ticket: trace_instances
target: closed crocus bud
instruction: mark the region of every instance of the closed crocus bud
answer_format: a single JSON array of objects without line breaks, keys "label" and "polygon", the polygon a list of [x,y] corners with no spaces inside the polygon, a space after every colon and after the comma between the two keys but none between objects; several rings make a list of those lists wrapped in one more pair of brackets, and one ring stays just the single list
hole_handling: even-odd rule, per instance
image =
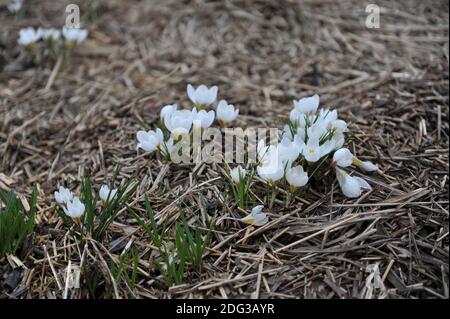
[{"label": "closed crocus bud", "polygon": [[58,190],[54,194],[55,199],[58,204],[65,205],[70,201],[73,199],[73,195],[71,191],[68,189],[62,186],[60,186]]},{"label": "closed crocus bud", "polygon": [[300,165],[293,167],[287,169],[286,174],[286,179],[289,184],[290,184],[291,188],[291,190],[295,190],[297,187],[301,187],[306,185],[308,181],[308,173],[304,171],[303,167]]},{"label": "closed crocus bud", "polygon": [[197,108],[202,109],[206,107],[215,102],[215,101],[217,97],[218,89],[217,85],[210,88],[204,85],[200,85],[199,87],[195,89],[191,84],[188,84],[187,89],[188,96],[190,100],[194,103]]},{"label": "closed crocus bud", "polygon": [[353,161],[354,156],[353,155],[347,148],[341,148],[336,151],[333,156],[333,164],[342,167],[347,167],[351,165]]},{"label": "closed crocus bud", "polygon": [[359,177],[351,176],[344,171],[336,167],[336,175],[341,189],[343,194],[347,197],[352,198],[356,198],[361,195],[363,190],[372,190],[371,186],[363,179]]},{"label": "closed crocus bud", "polygon": [[217,119],[220,123],[225,125],[230,123],[236,119],[239,113],[239,109],[235,109],[234,105],[228,104],[225,100],[221,100],[218,105],[217,110]]},{"label": "closed crocus bud", "polygon": [[241,219],[241,223],[242,222],[246,224],[257,226],[259,227],[264,225],[268,222],[268,218],[266,214],[261,211],[264,207],[263,205],[259,205],[255,207],[254,207],[249,215]]},{"label": "closed crocus bud", "polygon": [[82,215],[84,214],[85,210],[85,206],[80,200],[78,197],[74,197],[72,201],[67,202],[67,207],[64,207],[63,209],[66,215],[76,220],[79,220]]},{"label": "closed crocus bud", "polygon": [[319,104],[320,100],[319,95],[315,95],[310,97],[303,98],[299,100],[298,101],[294,100],[294,109],[301,113],[308,114],[315,114],[317,111]]},{"label": "closed crocus bud", "polygon": [[147,132],[145,131],[138,131],[137,134],[137,138],[138,142],[137,147],[138,149],[141,148],[145,151],[150,152],[152,152],[160,148],[160,146],[163,142],[163,134],[162,132],[158,127],[155,131],[151,130]]},{"label": "closed crocus bud", "polygon": [[188,134],[192,126],[194,117],[192,112],[188,110],[177,110],[167,115],[164,119],[164,123],[167,129],[172,133],[172,137],[175,139],[182,135]]},{"label": "closed crocus bud", "polygon": [[102,185],[99,192],[99,196],[102,201],[106,202],[113,199],[116,195],[118,190],[116,189],[110,189],[108,185]]},{"label": "closed crocus bud", "polygon": [[165,117],[171,114],[177,110],[177,105],[175,104],[171,105],[167,105],[162,108],[160,112],[160,118],[163,122]]},{"label": "closed crocus bud", "polygon": [[215,116],[215,112],[213,110],[206,112],[208,111],[203,110],[197,111],[198,110],[194,107],[192,111],[193,115],[193,123],[194,127],[200,127],[204,129],[209,128],[212,124],[214,120]]},{"label": "closed crocus bud", "polygon": [[361,161],[355,158],[353,162],[362,169],[368,172],[378,171],[378,167],[379,166],[369,161]]},{"label": "closed crocus bud", "polygon": [[240,180],[245,178],[246,174],[246,170],[239,165],[231,170],[230,172],[230,176],[232,180],[236,183],[240,183]]}]

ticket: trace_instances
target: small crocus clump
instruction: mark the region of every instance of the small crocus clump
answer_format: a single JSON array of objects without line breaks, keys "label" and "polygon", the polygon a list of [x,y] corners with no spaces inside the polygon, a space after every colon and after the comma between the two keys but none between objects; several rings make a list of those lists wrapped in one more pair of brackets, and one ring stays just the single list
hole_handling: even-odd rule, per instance
[{"label": "small crocus clump", "polygon": [[72,192],[68,189],[62,186],[60,186],[58,190],[54,194],[56,202],[62,207],[65,214],[70,217],[79,224],[81,216],[85,213],[85,206],[78,197],[74,196]]},{"label": "small crocus clump", "polygon": [[[189,98],[194,104],[191,110],[183,109],[179,109],[178,104],[172,104],[166,105],[161,109],[159,119],[159,127],[154,131],[139,131],[137,134],[138,143],[137,147],[149,152],[157,150],[167,159],[171,159],[172,152],[183,137],[190,137],[194,133],[199,133],[213,125],[215,119],[223,126],[235,120],[239,112],[233,105],[228,105],[225,100],[220,101],[216,111],[212,110],[207,111],[205,108],[212,105],[217,99],[218,87],[214,86],[210,88],[204,85],[194,88],[190,83],[187,87],[187,94]],[[166,141],[163,140],[166,136]]]},{"label": "small crocus clump", "polygon": [[[293,192],[298,187],[305,186],[309,179],[308,173],[303,167],[312,168],[314,173],[330,156],[333,156],[332,166],[347,167],[351,165],[357,166],[364,170],[369,172],[378,170],[378,166],[368,161],[362,161],[355,157],[348,149],[342,148],[345,143],[345,134],[348,130],[347,123],[338,118],[337,111],[328,109],[319,109],[320,99],[318,95],[307,97],[294,102],[294,107],[289,116],[290,122],[285,126],[280,142],[276,145],[266,146],[262,140],[258,145],[258,163],[257,172],[260,178],[267,183],[273,185],[285,177]],[[353,178],[342,170],[335,171],[344,194],[348,197],[357,197],[366,189],[371,187],[361,178]],[[306,165],[296,165],[296,163]]]}]

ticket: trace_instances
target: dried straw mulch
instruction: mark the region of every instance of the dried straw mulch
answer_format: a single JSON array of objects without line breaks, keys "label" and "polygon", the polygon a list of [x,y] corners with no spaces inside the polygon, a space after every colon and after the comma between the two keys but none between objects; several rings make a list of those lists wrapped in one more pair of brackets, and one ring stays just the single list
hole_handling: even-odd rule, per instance
[{"label": "dried straw mulch", "polygon": [[[64,21],[63,11],[68,1],[37,1],[23,19],[16,19],[3,8],[0,12],[0,185],[1,190],[13,189],[28,197],[33,183],[40,186],[37,234],[19,256],[0,261],[0,296],[17,298],[88,297],[83,282],[90,274],[97,273],[98,286],[113,289],[111,297],[132,298],[242,298],[448,298],[448,154],[449,50],[447,1],[376,1],[381,7],[381,29],[366,29],[364,5],[361,1],[242,1],[80,1],[82,13],[97,12],[97,17],[87,24],[90,31],[89,40],[75,52],[68,68],[54,68],[54,64],[44,65],[23,65],[16,42],[19,28],[29,26],[60,26]],[[319,184],[313,182],[305,195],[286,208],[279,204],[270,213],[271,223],[256,230],[229,221],[217,224],[200,274],[188,273],[184,285],[170,288],[163,283],[151,261],[152,250],[135,221],[124,212],[110,228],[105,242],[79,248],[56,214],[52,192],[65,177],[76,187],[86,169],[92,170],[97,183],[111,175],[116,162],[122,165],[121,178],[137,173],[142,183],[132,205],[138,210],[143,209],[143,194],[149,194],[156,212],[172,221],[178,216],[177,201],[184,201],[198,213],[222,215],[236,209],[229,200],[223,203],[218,195],[225,185],[219,167],[168,164],[153,156],[137,155],[135,136],[142,120],[154,127],[159,107],[174,102],[187,106],[186,83],[220,85],[220,95],[239,107],[242,113],[236,126],[271,126],[285,121],[293,99],[319,92],[323,105],[336,107],[341,117],[351,123],[350,147],[363,159],[370,159],[380,165],[381,173],[367,176],[376,189],[355,201],[341,196],[330,170]],[[140,253],[138,286],[134,290],[111,280],[107,267],[108,261],[130,245],[138,248]],[[80,288],[68,286],[68,273],[80,275]],[[365,286],[372,275],[384,283],[379,287]],[[124,238],[123,245],[113,248],[116,238]],[[79,271],[81,258],[87,266]]]}]

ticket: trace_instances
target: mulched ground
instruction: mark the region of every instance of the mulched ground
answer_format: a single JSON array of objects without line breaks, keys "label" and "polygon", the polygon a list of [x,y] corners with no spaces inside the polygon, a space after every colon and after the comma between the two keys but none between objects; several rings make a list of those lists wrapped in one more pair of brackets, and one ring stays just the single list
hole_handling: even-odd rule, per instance
[{"label": "mulched ground", "polygon": [[[86,298],[90,296],[84,284],[90,278],[105,290],[96,297],[147,298],[448,298],[449,248],[448,236],[449,74],[448,1],[375,1],[381,8],[381,29],[365,28],[365,3],[360,1],[238,1],[79,1],[84,22],[90,33],[87,41],[73,53],[69,66],[56,68],[54,62],[37,65],[26,63],[17,44],[18,29],[29,26],[60,27],[65,21],[64,8],[70,1],[35,1],[22,18],[16,18],[3,7],[0,11],[0,190],[14,189],[28,198],[33,184],[39,185],[39,206],[36,235],[17,257],[0,259],[0,298]],[[230,201],[222,201],[219,195],[225,186],[220,169],[214,166],[174,165],[136,151],[135,134],[143,121],[154,127],[160,106],[174,102],[187,106],[186,83],[219,85],[219,96],[238,106],[241,114],[235,126],[273,126],[286,121],[293,99],[317,93],[321,96],[322,105],[337,108],[340,117],[352,123],[349,146],[361,157],[380,164],[381,173],[366,176],[375,189],[357,200],[344,199],[330,170],[320,182],[312,182],[306,194],[288,207],[278,204],[270,212],[271,223],[258,229],[227,221],[217,224],[200,273],[187,273],[184,285],[168,289],[152,264],[152,248],[135,221],[124,212],[110,228],[106,241],[79,248],[56,213],[53,193],[59,182],[66,178],[76,187],[87,168],[91,170],[97,183],[112,175],[115,163],[122,165],[121,178],[137,173],[142,182],[132,204],[138,210],[143,209],[143,194],[148,194],[161,219],[175,220],[178,215],[177,201],[191,205],[196,213],[220,216],[236,209]],[[106,266],[110,258],[121,253],[112,243],[118,238],[140,250],[138,286],[134,289],[112,281]],[[383,286],[371,289],[365,285],[376,264]],[[67,284],[67,266],[74,275],[80,274],[80,289]]]}]

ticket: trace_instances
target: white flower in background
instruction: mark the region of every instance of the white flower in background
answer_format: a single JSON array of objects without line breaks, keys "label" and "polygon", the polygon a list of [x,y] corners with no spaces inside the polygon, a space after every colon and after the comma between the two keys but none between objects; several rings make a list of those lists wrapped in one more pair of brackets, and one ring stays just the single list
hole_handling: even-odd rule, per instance
[{"label": "white flower in background", "polygon": [[192,126],[193,122],[194,116],[192,112],[188,110],[178,110],[168,114],[164,118],[164,123],[166,127],[172,134],[173,138],[177,139],[181,135],[188,134]]},{"label": "white flower in background", "polygon": [[71,191],[68,189],[62,186],[60,186],[57,192],[56,190],[54,194],[55,199],[58,204],[65,205],[70,201],[73,199],[73,195]]},{"label": "white flower in background", "polygon": [[303,98],[297,101],[295,100],[293,101],[294,105],[294,111],[295,109],[298,113],[309,114],[315,114],[317,111],[319,104],[320,100],[319,95],[315,95],[310,97]]},{"label": "white flower in background", "polygon": [[71,46],[72,47],[81,43],[87,38],[88,32],[86,29],[74,28],[69,28],[65,26],[64,26],[62,30],[62,33],[64,37],[67,41],[70,47]]},{"label": "white flower in background", "polygon": [[63,207],[63,209],[66,215],[78,221],[79,221],[80,217],[84,214],[85,210],[85,206],[80,200],[78,197],[74,197],[73,200],[72,200],[67,203],[67,207]]},{"label": "white flower in background", "polygon": [[291,188],[291,190],[295,190],[295,188],[304,186],[307,184],[309,177],[308,178],[308,173],[304,171],[303,167],[300,165],[293,167],[287,169],[286,174],[286,179],[289,184],[290,184]]},{"label": "white flower in background", "polygon": [[354,155],[346,148],[341,148],[336,151],[333,156],[333,164],[337,165],[344,168],[350,166],[353,162]]},{"label": "white flower in background", "polygon": [[217,85],[210,88],[204,85],[200,85],[196,90],[191,84],[188,84],[187,89],[188,96],[191,101],[200,109],[204,108],[211,104],[215,102],[215,101],[217,97],[218,89]]},{"label": "white flower in background", "polygon": [[213,110],[206,112],[208,111],[203,110],[197,111],[198,110],[194,107],[192,110],[193,118],[193,123],[194,127],[200,127],[204,129],[205,129],[211,126],[214,121],[215,116],[215,112]]},{"label": "white flower in background", "polygon": [[343,194],[347,197],[351,198],[355,198],[361,195],[363,190],[372,190],[371,186],[363,179],[359,177],[354,176],[350,176],[349,174],[342,170],[336,167],[336,176]]},{"label": "white flower in background", "polygon": [[255,207],[254,207],[249,215],[239,220],[242,222],[246,224],[257,226],[261,226],[265,225],[268,221],[268,218],[266,214],[261,211],[264,207],[263,205],[259,205]]},{"label": "white flower in background", "polygon": [[12,13],[16,13],[21,9],[23,4],[23,0],[14,0],[8,4],[7,5],[8,10]]},{"label": "white flower in background", "polygon": [[162,108],[160,112],[160,118],[163,122],[165,117],[170,115],[171,114],[176,111],[178,106],[175,104],[171,105],[167,105]]},{"label": "white flower in background", "polygon": [[41,32],[31,27],[27,27],[29,28],[24,28],[19,31],[19,36],[18,43],[23,46],[30,46],[37,42],[41,39]]},{"label": "white flower in background", "polygon": [[218,105],[217,108],[217,120],[223,124],[224,125],[228,124],[235,120],[237,117],[239,113],[239,109],[235,109],[234,105],[230,104],[228,104],[225,100],[221,100]]},{"label": "white flower in background", "polygon": [[243,181],[245,177],[247,172],[246,171],[243,167],[239,165],[231,170],[230,172],[230,176],[234,182],[238,184],[239,183],[240,183],[241,178]]},{"label": "white flower in background", "polygon": [[102,201],[106,202],[113,199],[116,195],[118,190],[116,189],[110,189],[108,185],[102,185],[99,192],[99,196]]},{"label": "white flower in background", "polygon": [[48,29],[40,28],[38,30],[41,34],[42,39],[46,40],[47,41],[56,41],[60,39],[61,35],[61,31],[58,30],[53,28]]},{"label": "white flower in background", "polygon": [[150,152],[152,152],[160,148],[160,146],[163,142],[163,138],[164,138],[162,130],[158,128],[157,127],[156,131],[151,130],[147,132],[142,130],[137,132],[137,141],[138,139],[137,149],[141,148],[145,151]]}]

